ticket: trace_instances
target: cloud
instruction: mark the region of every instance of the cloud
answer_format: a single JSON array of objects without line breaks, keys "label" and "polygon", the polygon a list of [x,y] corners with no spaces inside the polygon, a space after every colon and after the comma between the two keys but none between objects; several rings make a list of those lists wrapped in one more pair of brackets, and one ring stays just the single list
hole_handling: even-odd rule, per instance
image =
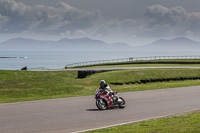
[{"label": "cloud", "polygon": [[163,7],[165,6],[157,5],[153,5],[155,6],[151,6],[147,7],[144,13],[144,16],[151,20],[151,23],[149,24],[155,25],[153,24],[162,25],[160,24],[176,25],[184,21],[181,20],[184,20],[186,18],[187,14],[184,8],[180,7],[180,6],[169,8]]},{"label": "cloud", "polygon": [[[0,28],[2,28],[8,21],[8,17],[2,16],[0,13]],[[4,30],[6,30],[5,28]]]},{"label": "cloud", "polygon": [[84,31],[80,29],[78,30],[73,33],[75,37],[76,36],[83,37],[87,37],[87,33]]},{"label": "cloud", "polygon": [[66,37],[66,36],[70,36],[71,34],[71,32],[69,31],[64,32],[60,33],[60,35]]},{"label": "cloud", "polygon": [[9,33],[26,32],[38,32],[55,34],[62,33],[67,31],[71,31],[73,32],[77,30],[87,28],[93,25],[94,23],[98,18],[101,12],[97,11],[92,12],[78,9],[71,6],[66,3],[60,1],[57,5],[53,6],[40,5],[30,6],[24,4],[24,3],[20,2],[16,2],[13,0],[0,0],[0,33],[4,33],[5,32]]},{"label": "cloud", "polygon": [[200,13],[198,12],[187,12],[183,7],[179,6],[168,8],[161,5],[155,5],[147,7],[144,13],[144,22],[145,26],[143,30],[138,33],[139,36],[158,37],[178,36],[187,34],[189,33],[188,31],[194,35],[199,35],[200,33],[200,31],[198,27],[200,27]]},{"label": "cloud", "polygon": [[185,36],[199,36],[200,34],[200,12],[187,12],[183,7],[179,6],[172,7],[168,8],[161,5],[154,5],[146,7],[142,18],[136,19],[114,20],[112,19],[97,26],[100,26],[95,29],[97,29],[94,35],[108,36],[112,34],[114,34],[120,36],[129,36],[157,38],[158,37],[164,37]]},{"label": "cloud", "polygon": [[83,10],[73,7],[66,3],[62,2],[57,3],[55,6],[38,5],[30,6],[25,4],[21,2],[17,2],[13,0],[0,0],[0,33],[24,33],[28,32],[33,33],[41,33],[57,35],[71,37],[82,36],[95,37],[117,37],[115,38],[124,37],[134,37],[160,37],[183,36],[200,36],[200,29],[199,31],[200,24],[200,12],[190,12],[186,11],[183,7],[179,6],[171,7],[170,8],[160,5],[155,5],[149,6],[145,8],[143,16],[140,18],[135,19],[131,18],[124,19],[102,18],[100,11],[89,11]]},{"label": "cloud", "polygon": [[190,36],[190,37],[194,36],[194,33],[191,31],[186,31],[185,34],[186,36]]},{"label": "cloud", "polygon": [[96,29],[96,33],[95,31],[94,35],[106,36],[111,35],[117,35],[121,36],[122,35],[126,36],[129,35],[134,36],[137,32],[141,30],[144,25],[143,24],[142,25],[143,21],[139,19],[140,20],[129,19],[121,20],[111,19],[113,20],[105,21],[103,22],[105,23],[99,24],[98,25]]}]

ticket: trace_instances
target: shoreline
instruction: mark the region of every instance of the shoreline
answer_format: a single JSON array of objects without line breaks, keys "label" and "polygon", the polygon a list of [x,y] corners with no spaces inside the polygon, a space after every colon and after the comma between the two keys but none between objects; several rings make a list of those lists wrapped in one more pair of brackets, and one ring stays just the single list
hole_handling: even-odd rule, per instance
[{"label": "shoreline", "polygon": [[29,58],[27,57],[0,57],[1,58]]}]

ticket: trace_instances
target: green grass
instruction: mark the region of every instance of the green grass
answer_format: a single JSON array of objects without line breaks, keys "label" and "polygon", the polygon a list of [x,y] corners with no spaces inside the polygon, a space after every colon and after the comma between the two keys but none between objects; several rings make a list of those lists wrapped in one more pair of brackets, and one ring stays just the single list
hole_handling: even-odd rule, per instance
[{"label": "green grass", "polygon": [[149,60],[134,61],[132,62],[148,62],[146,61],[151,62],[200,62],[200,59],[158,59],[156,60],[151,60],[147,61]]},{"label": "green grass", "polygon": [[40,71],[42,72],[36,71],[12,71],[0,70],[0,103],[6,103],[24,101],[39,100],[56,98],[73,97],[90,95],[94,95],[95,91],[99,86],[99,81],[103,79],[110,85],[113,90],[119,90],[119,92],[124,92],[139,91],[157,89],[172,88],[176,87],[189,86],[195,86],[200,85],[200,80],[184,81],[175,81],[154,83],[142,84],[135,84],[127,85],[125,84],[121,86],[109,84],[115,82],[132,82],[144,79],[152,78],[183,77],[192,76],[190,77],[200,76],[200,69],[141,69],[139,70],[127,70],[113,71],[91,75],[84,79],[77,79],[77,71]]},{"label": "green grass", "polygon": [[125,82],[138,81],[143,79],[158,78],[168,78],[183,77],[192,76],[190,77],[199,76],[200,74],[200,70],[198,69],[145,69],[141,70],[125,70],[115,71],[104,73],[102,73],[99,79],[99,74],[93,75],[91,76],[95,79],[97,79],[96,83],[101,78],[102,78],[110,82],[108,83],[117,82]]},{"label": "green grass", "polygon": [[104,133],[102,132],[109,133],[134,133],[132,132],[137,133],[196,133],[200,132],[200,121],[199,123],[200,116],[200,112],[196,112],[198,111],[190,113],[189,113],[176,116],[168,117],[165,118],[152,120],[135,123],[119,126],[109,128],[93,131],[87,132],[90,133]]}]

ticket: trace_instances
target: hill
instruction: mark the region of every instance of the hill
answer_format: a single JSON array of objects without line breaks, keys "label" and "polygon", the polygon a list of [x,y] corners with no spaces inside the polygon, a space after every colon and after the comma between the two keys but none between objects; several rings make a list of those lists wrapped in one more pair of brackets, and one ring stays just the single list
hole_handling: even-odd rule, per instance
[{"label": "hill", "polygon": [[82,38],[70,39],[66,38],[56,41],[37,40],[24,38],[14,38],[0,43],[0,50],[13,51],[36,51],[56,51],[54,50],[63,51],[73,51],[71,50],[78,51],[100,51],[104,51],[123,50],[129,50],[130,48],[130,46],[124,43],[107,43],[103,41],[97,40],[93,40],[89,38]]},{"label": "hill", "polygon": [[150,44],[142,46],[135,47],[135,49],[140,50],[177,50],[175,51],[182,50],[196,50],[200,49],[200,42],[194,41],[190,39],[183,37],[178,37],[180,38],[175,38],[170,40],[162,39],[160,39]]}]

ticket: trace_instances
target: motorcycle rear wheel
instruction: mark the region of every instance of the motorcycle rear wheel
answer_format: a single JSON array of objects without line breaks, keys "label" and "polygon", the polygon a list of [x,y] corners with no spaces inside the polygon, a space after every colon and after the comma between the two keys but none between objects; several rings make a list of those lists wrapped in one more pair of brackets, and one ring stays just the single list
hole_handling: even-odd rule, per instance
[{"label": "motorcycle rear wheel", "polygon": [[108,108],[107,107],[105,100],[101,99],[97,99],[96,101],[96,105],[100,110],[104,110]]}]

